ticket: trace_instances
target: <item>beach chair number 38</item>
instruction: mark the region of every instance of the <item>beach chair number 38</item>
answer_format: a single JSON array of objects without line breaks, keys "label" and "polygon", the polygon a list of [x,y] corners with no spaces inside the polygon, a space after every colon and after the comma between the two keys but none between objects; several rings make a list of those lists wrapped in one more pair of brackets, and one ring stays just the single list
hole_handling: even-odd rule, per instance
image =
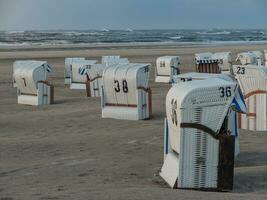
[{"label": "beach chair number 38", "polygon": [[171,103],[172,109],[172,114],[171,115],[173,125],[174,123],[177,127],[178,122],[177,119],[177,100],[172,99]]},{"label": "beach chair number 38", "polygon": [[[114,86],[115,92],[119,93],[121,91],[120,86],[120,84],[118,80],[114,80]],[[128,93],[128,85],[126,80],[123,80],[122,83],[122,89],[124,93]]]}]

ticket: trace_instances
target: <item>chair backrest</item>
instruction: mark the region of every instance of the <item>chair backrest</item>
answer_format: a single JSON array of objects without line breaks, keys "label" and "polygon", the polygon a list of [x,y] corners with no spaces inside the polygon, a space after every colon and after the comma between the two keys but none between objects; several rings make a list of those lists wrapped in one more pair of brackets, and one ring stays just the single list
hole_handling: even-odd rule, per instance
[{"label": "chair backrest", "polygon": [[14,64],[14,79],[16,83],[17,87],[20,91],[22,93],[33,94],[37,94],[37,86],[38,82],[42,81],[46,81],[48,73],[52,72],[52,68],[49,66],[47,62],[43,61],[16,61]]},{"label": "chair backrest", "polygon": [[136,64],[130,63],[132,64],[119,64],[107,67],[104,70],[102,79],[103,85],[104,101],[109,104],[124,105],[137,105],[138,94],[137,92],[138,88],[148,88],[149,77],[150,65],[148,64]]},{"label": "chair backrest", "polygon": [[[178,73],[179,68],[178,67],[180,64],[180,60],[178,56],[165,56],[157,58],[156,65],[156,70],[157,74],[155,75],[164,76],[168,76],[177,75]],[[173,74],[174,73],[176,74]]]}]

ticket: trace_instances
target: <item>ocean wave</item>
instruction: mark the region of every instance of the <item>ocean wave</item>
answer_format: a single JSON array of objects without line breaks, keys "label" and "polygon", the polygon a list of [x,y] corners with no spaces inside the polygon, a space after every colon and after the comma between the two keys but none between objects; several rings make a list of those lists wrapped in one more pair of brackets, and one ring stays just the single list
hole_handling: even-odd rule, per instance
[{"label": "ocean wave", "polygon": [[25,33],[25,31],[6,31],[6,33],[11,34],[18,34]]},{"label": "ocean wave", "polygon": [[172,36],[174,37],[169,37],[169,39],[175,40],[179,40],[183,38],[185,36]]},{"label": "ocean wave", "polygon": [[228,35],[232,33],[228,31],[220,31],[218,32],[196,32],[197,34],[204,35]]},{"label": "ocean wave", "polygon": [[105,34],[98,32],[63,32],[63,35],[70,36],[99,36],[97,35],[102,36]]}]

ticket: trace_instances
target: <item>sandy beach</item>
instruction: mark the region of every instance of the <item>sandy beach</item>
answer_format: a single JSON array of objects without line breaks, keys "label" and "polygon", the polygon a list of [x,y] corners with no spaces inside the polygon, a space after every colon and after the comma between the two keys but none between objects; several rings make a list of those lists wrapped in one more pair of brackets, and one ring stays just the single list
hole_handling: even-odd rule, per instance
[{"label": "sandy beach", "polygon": [[[163,135],[165,111],[165,98],[170,86],[154,82],[154,71],[156,58],[165,55],[179,55],[182,63],[181,73],[194,71],[194,54],[209,51],[213,52],[232,51],[235,59],[237,52],[252,50],[267,50],[267,45],[243,45],[202,46],[138,45],[133,47],[120,45],[71,47],[59,46],[16,48],[0,48],[0,200],[37,199],[73,199],[77,200],[94,199],[134,200],[179,199],[267,199],[267,133],[241,131],[240,141],[241,153],[236,159],[235,166],[234,191],[228,193],[206,192],[170,189],[158,175],[163,162]],[[87,98],[84,91],[70,90],[68,86],[64,85],[64,57],[85,57],[89,59],[99,59],[104,55],[119,55],[129,58],[130,62],[151,63],[150,83],[153,93],[153,119],[143,121],[130,121],[101,118],[100,98]],[[18,59],[27,59],[46,60],[53,66],[54,72],[50,80],[55,86],[55,105],[37,107],[17,105],[16,89],[12,85],[12,63]]]}]

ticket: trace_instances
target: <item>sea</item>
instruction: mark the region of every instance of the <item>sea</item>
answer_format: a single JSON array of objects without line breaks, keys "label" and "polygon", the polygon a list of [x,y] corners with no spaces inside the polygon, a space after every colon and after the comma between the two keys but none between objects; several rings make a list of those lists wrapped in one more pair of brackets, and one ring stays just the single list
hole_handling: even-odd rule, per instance
[{"label": "sea", "polygon": [[33,31],[0,31],[0,46],[39,45],[82,44],[86,44],[125,43],[178,43],[185,44],[183,43],[198,44],[215,44],[220,43],[224,44],[235,43],[267,43],[267,29],[251,29],[247,30],[233,29],[219,29],[197,30],[134,30],[130,29],[122,30],[113,30],[104,29],[100,30],[71,30]]}]

